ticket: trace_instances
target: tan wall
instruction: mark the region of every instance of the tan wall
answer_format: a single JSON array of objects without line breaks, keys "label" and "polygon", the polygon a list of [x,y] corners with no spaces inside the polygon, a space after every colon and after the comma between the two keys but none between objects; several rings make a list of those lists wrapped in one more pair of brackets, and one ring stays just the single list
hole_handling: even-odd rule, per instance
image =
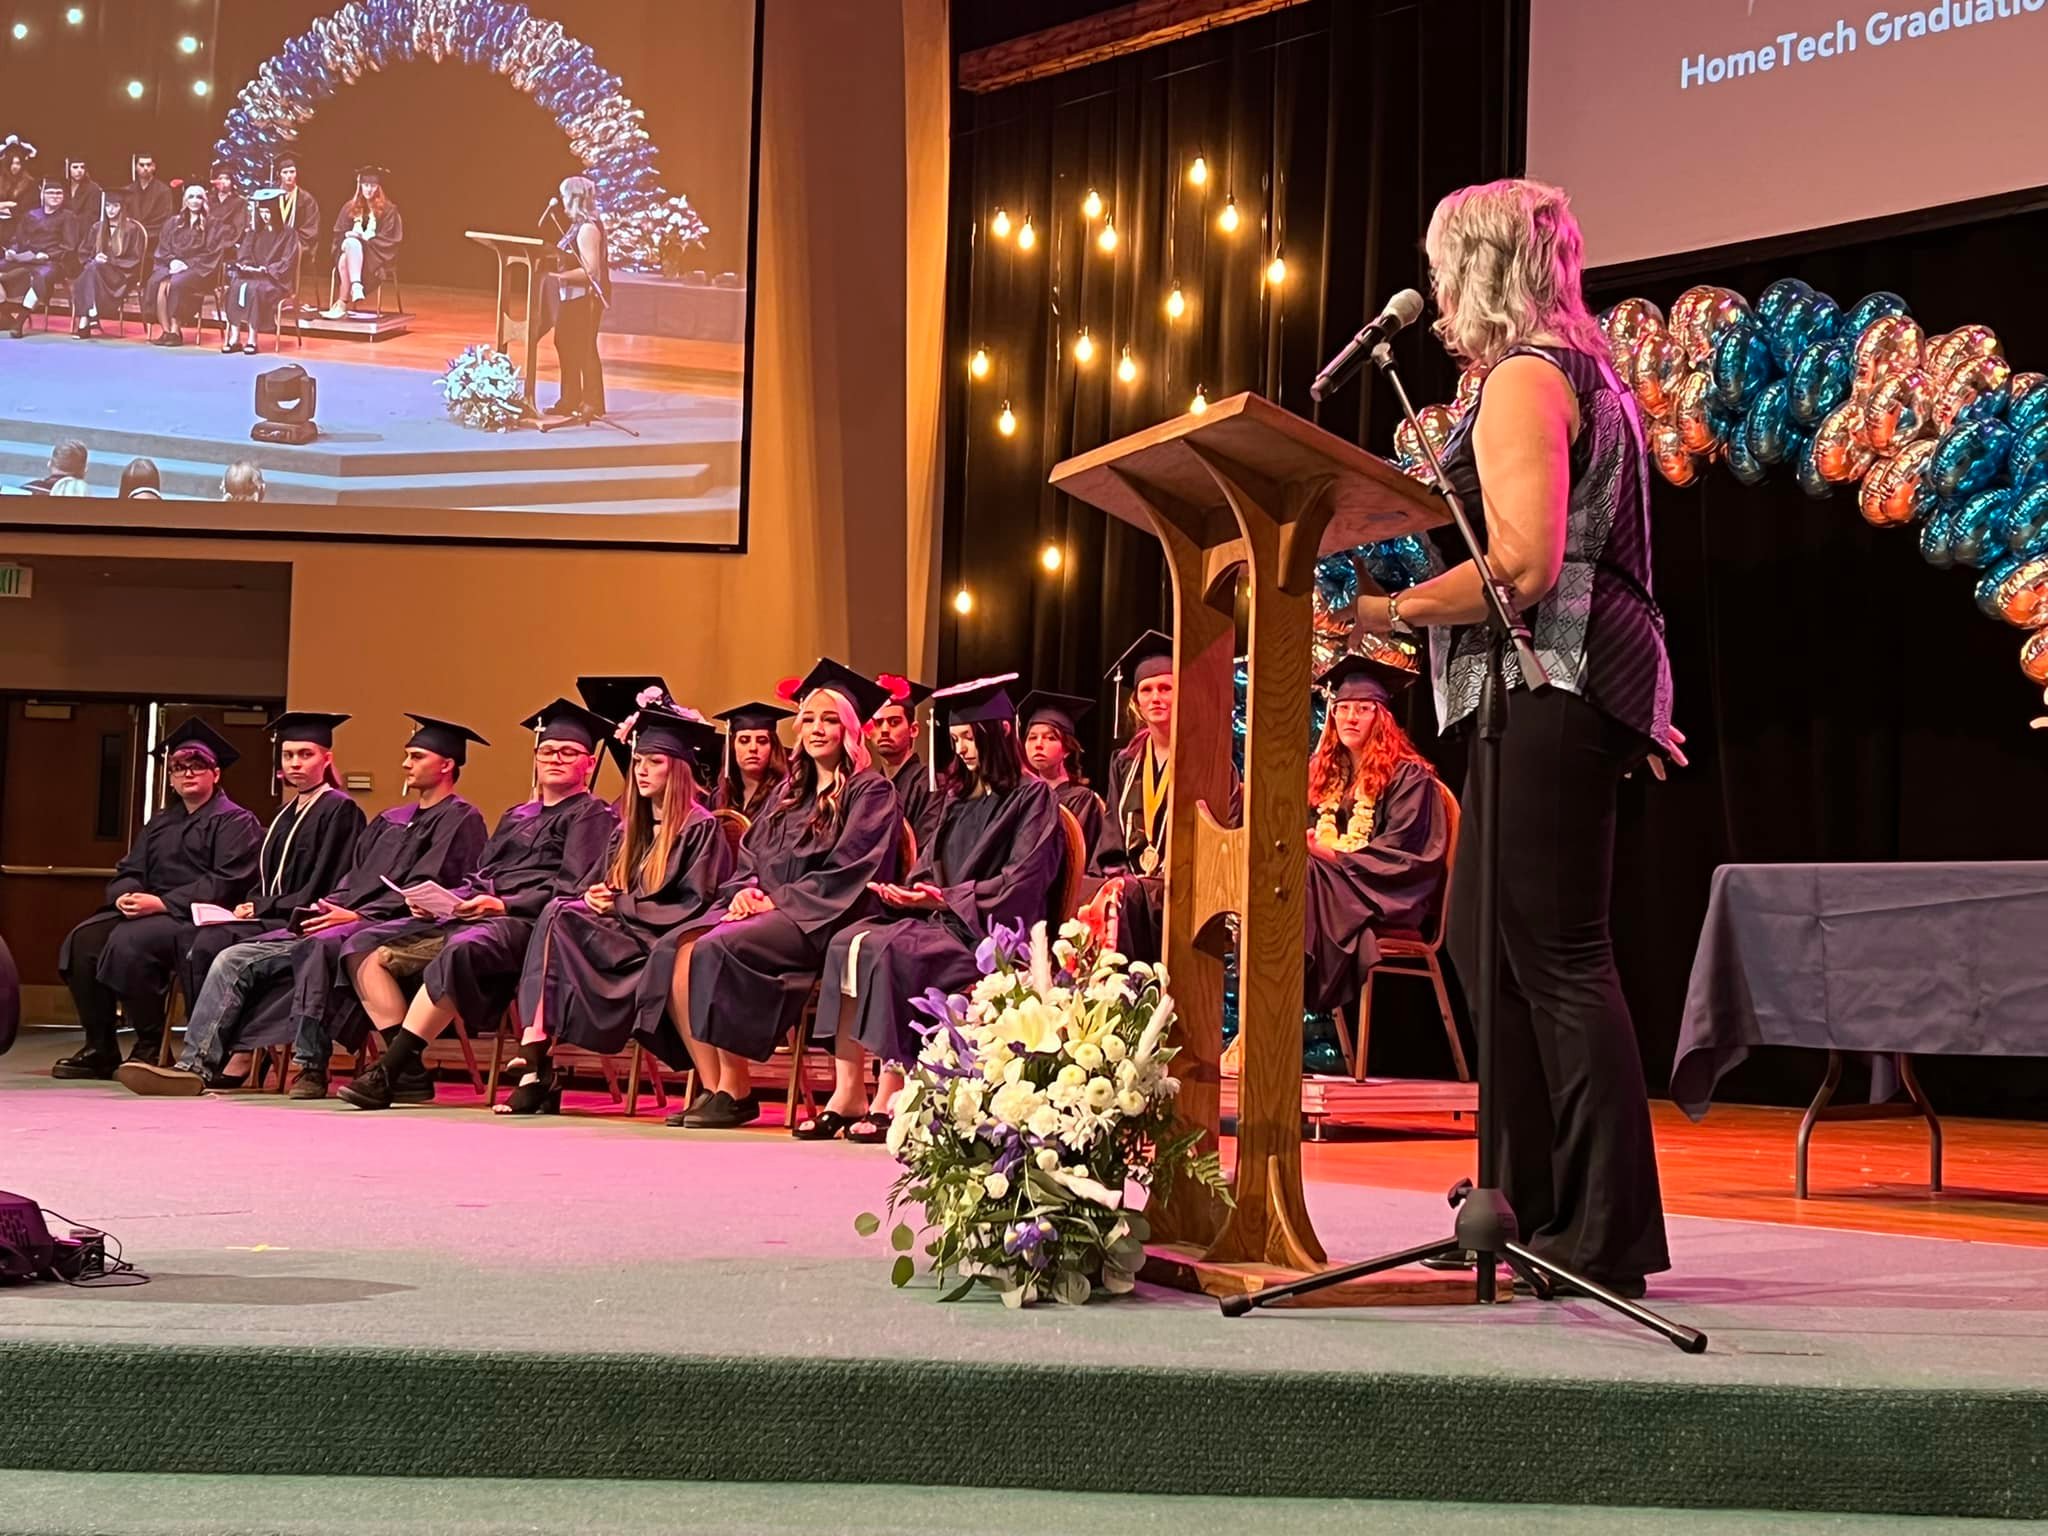
[{"label": "tan wall", "polygon": [[[750,552],[729,556],[47,535],[0,537],[0,555],[106,553],[208,560],[288,560],[292,567],[288,687],[293,706],[348,711],[360,718],[337,739],[343,770],[375,773],[374,802],[390,799],[404,709],[470,722],[499,745],[474,757],[463,788],[490,812],[527,792],[529,763],[515,721],[589,672],[660,670],[683,699],[713,710],[758,695],[825,651],[869,670],[905,666],[912,637],[908,529],[930,539],[937,468],[907,462],[914,443],[938,444],[929,425],[907,429],[909,394],[935,397],[942,283],[909,289],[907,273],[934,270],[930,250],[912,255],[906,209],[944,209],[944,156],[906,151],[906,101],[944,100],[945,34],[906,38],[906,28],[944,27],[936,0],[771,0],[766,4]],[[919,220],[914,237],[943,251],[943,217]],[[907,64],[939,74],[907,92]],[[110,655],[134,650],[125,640],[100,643]],[[924,185],[906,186],[914,162]]]}]

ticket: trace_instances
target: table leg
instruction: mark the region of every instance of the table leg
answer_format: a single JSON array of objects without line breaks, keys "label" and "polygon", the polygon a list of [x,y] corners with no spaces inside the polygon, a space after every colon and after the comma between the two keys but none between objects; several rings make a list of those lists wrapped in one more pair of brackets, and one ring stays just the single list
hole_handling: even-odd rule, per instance
[{"label": "table leg", "polygon": [[1943,1132],[1941,1124],[1915,1073],[1907,1052],[1894,1053],[1900,1078],[1913,1104],[1925,1119],[1928,1127],[1930,1170],[1929,1178],[1930,1192],[1939,1193],[1943,1188]]},{"label": "table leg", "polygon": [[1824,1080],[1803,1117],[1798,1133],[1795,1157],[1795,1199],[1808,1199],[1808,1159],[1810,1138],[1815,1125],[1830,1102],[1840,1082],[1842,1071],[1842,1057],[1838,1050],[1830,1048]]}]

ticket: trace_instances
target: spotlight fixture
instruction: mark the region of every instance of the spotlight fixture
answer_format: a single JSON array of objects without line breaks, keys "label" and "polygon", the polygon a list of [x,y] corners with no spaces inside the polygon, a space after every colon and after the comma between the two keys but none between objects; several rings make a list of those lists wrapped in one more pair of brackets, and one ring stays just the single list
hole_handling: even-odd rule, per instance
[{"label": "spotlight fixture", "polygon": [[1209,409],[1204,386],[1199,386],[1189,406],[1189,413],[1195,415],[1202,415]]},{"label": "spotlight fixture", "polygon": [[1011,230],[1011,222],[1005,209],[998,207],[995,211],[990,223],[991,233],[998,238],[1007,238]]},{"label": "spotlight fixture", "polygon": [[16,21],[10,29],[12,37],[17,41],[22,41],[28,38],[30,29],[24,21]]},{"label": "spotlight fixture", "polygon": [[997,420],[998,431],[1006,437],[1013,436],[1017,428],[1017,420],[1007,400],[1005,400]]},{"label": "spotlight fixture", "polygon": [[145,83],[138,79],[132,79],[125,85],[125,91],[130,100],[141,100],[145,93]]},{"label": "spotlight fixture", "polygon": [[1107,253],[1114,251],[1119,240],[1112,218],[1105,216],[1103,228],[1098,237],[1098,244],[1101,250]]},{"label": "spotlight fixture", "polygon": [[968,588],[962,587],[955,592],[952,602],[955,612],[963,616],[972,613],[974,606],[974,596]]},{"label": "spotlight fixture", "polygon": [[1183,316],[1187,306],[1180,282],[1176,280],[1165,302],[1165,312],[1170,319],[1177,320]]},{"label": "spotlight fixture", "polygon": [[1103,203],[1097,191],[1091,187],[1087,192],[1082,204],[1084,215],[1091,219],[1101,216],[1103,209]]},{"label": "spotlight fixture", "polygon": [[1040,563],[1047,572],[1058,572],[1064,563],[1064,554],[1059,544],[1049,543],[1041,550]]},{"label": "spotlight fixture", "polygon": [[177,48],[180,53],[188,56],[196,54],[200,47],[200,41],[195,35],[185,34],[180,37],[177,42]]},{"label": "spotlight fixture", "polygon": [[1031,217],[1027,214],[1017,234],[1016,244],[1020,250],[1030,250],[1035,246],[1036,236]]},{"label": "spotlight fixture", "polygon": [[1127,344],[1123,349],[1117,368],[1117,376],[1121,382],[1128,384],[1134,381],[1139,371]]},{"label": "spotlight fixture", "polygon": [[1234,195],[1227,195],[1225,206],[1218,217],[1219,227],[1226,233],[1234,233],[1239,226],[1240,218],[1234,199]]},{"label": "spotlight fixture", "polygon": [[75,26],[82,25],[85,18],[85,13],[82,7],[72,6],[66,10],[65,19],[68,25]]},{"label": "spotlight fixture", "polygon": [[1266,271],[1266,279],[1269,285],[1278,286],[1284,283],[1287,271],[1285,261],[1277,249]]},{"label": "spotlight fixture", "polygon": [[1095,346],[1087,328],[1083,327],[1076,338],[1073,348],[1073,356],[1078,363],[1085,365],[1092,361],[1095,351]]},{"label": "spotlight fixture", "polygon": [[191,90],[195,96],[203,98],[210,94],[210,82],[200,79],[192,82]]},{"label": "spotlight fixture", "polygon": [[1191,183],[1197,186],[1205,185],[1208,178],[1208,168],[1205,157],[1198,154],[1188,168],[1188,178]]},{"label": "spotlight fixture", "polygon": [[970,361],[969,368],[971,376],[977,379],[985,379],[990,374],[992,363],[985,348],[977,348]]}]

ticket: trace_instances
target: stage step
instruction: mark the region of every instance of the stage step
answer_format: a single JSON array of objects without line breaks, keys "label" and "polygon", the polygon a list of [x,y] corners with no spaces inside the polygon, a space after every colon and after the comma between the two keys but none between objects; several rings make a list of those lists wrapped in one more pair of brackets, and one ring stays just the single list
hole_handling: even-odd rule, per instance
[{"label": "stage step", "polygon": [[[1346,1536],[1369,1529],[1377,1536],[1873,1536],[1912,1536],[1954,1529],[1954,1522],[1900,1517],[1380,1501],[1049,1493],[1011,1488],[955,1489],[873,1485],[590,1480],[177,1476],[0,1472],[0,1504],[10,1530],[64,1532],[87,1529],[123,1536],[327,1536],[386,1533],[510,1536],[514,1533],[631,1533],[918,1536],[974,1531],[980,1536],[1045,1536],[1049,1532],[1231,1536],[1278,1530],[1293,1536]],[[2022,1522],[1971,1523],[1972,1533],[2022,1529]]]}]

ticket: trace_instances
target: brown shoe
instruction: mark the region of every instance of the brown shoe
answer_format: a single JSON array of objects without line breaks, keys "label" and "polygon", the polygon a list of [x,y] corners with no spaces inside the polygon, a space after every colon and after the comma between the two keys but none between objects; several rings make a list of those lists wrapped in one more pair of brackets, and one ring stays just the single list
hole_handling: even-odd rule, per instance
[{"label": "brown shoe", "polygon": [[175,1067],[161,1067],[152,1063],[131,1059],[121,1064],[114,1073],[115,1079],[132,1092],[144,1096],[188,1097],[197,1096],[204,1092],[206,1084],[198,1073]]},{"label": "brown shoe", "polygon": [[287,1097],[296,1100],[319,1100],[326,1098],[329,1084],[326,1071],[315,1068],[301,1070],[290,1086]]}]

